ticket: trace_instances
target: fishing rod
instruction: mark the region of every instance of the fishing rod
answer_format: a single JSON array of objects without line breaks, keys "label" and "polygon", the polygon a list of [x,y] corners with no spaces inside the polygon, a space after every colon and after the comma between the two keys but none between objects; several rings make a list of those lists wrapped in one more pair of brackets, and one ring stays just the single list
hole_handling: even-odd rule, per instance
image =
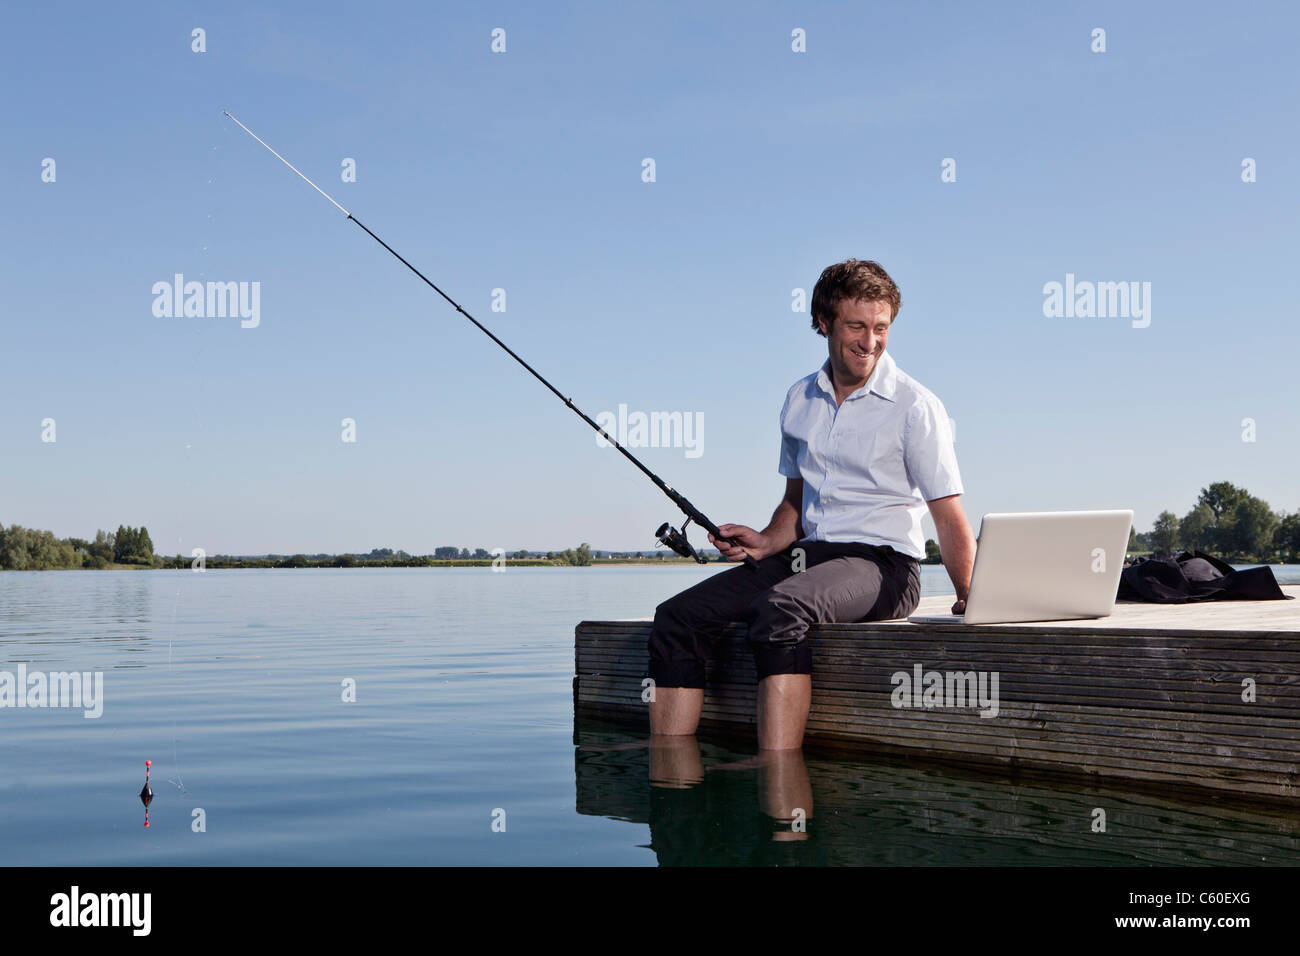
[{"label": "fishing rod", "polygon": [[[545,378],[402,256],[229,112],[222,109],[224,114],[330,202],[341,212],[403,264],[552,392],[560,400],[647,476],[687,516],[680,531],[665,521],[655,532],[655,538],[675,552],[703,564],[708,560],[694,549],[685,535],[686,527],[693,521],[708,532],[717,541],[729,546],[733,545],[707,517],[687,499],[667,484],[574,404],[571,397],[566,397]],[[756,560],[747,554],[744,560],[752,569],[757,567]]]}]

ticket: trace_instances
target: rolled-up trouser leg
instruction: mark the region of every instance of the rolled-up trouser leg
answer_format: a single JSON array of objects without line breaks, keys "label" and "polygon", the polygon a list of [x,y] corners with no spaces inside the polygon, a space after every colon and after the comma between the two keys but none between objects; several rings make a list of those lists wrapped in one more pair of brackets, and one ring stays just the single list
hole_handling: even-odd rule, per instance
[{"label": "rolled-up trouser leg", "polygon": [[748,609],[749,637],[754,654],[758,680],[777,674],[812,674],[812,655],[806,632],[815,624],[860,622],[904,617],[912,612],[919,601],[920,582],[918,562],[887,547],[858,544],[831,545],[814,543],[809,549],[807,570],[789,577],[753,599]]},{"label": "rolled-up trouser leg", "polygon": [[649,675],[657,686],[699,688],[705,687],[705,668],[714,643],[729,623],[743,621],[753,598],[794,573],[790,554],[785,552],[763,559],[756,570],[742,566],[718,573],[665,601],[657,607],[649,640]]}]

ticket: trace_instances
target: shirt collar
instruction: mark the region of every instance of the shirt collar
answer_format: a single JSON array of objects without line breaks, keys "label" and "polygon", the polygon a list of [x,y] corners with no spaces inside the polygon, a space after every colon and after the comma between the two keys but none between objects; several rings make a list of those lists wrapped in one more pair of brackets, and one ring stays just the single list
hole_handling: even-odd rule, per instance
[{"label": "shirt collar", "polygon": [[[881,397],[893,402],[896,391],[898,376],[897,366],[886,349],[881,355],[866,385],[850,394],[845,401],[859,397],[868,392],[873,392]],[[834,400],[834,391],[829,358],[819,371],[816,380],[820,389]]]}]

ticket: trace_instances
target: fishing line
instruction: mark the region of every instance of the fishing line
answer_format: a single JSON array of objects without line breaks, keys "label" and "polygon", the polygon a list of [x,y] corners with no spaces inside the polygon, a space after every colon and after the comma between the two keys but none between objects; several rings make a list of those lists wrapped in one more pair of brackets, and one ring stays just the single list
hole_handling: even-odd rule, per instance
[{"label": "fishing line", "polygon": [[[189,793],[183,782],[183,775],[178,758],[175,711],[173,711],[171,734],[173,746],[173,762],[176,776],[168,778],[168,782],[178,789],[181,794]],[[172,635],[169,639],[168,656],[168,683],[175,692],[175,683],[172,677],[172,663],[174,639],[177,635],[176,622],[180,591],[179,585],[174,595],[171,627]],[[191,429],[195,434],[201,430],[201,423],[197,422],[199,403],[190,403]],[[203,354],[205,342],[201,341],[198,348],[192,355],[192,366],[197,377],[199,366],[199,358]],[[217,176],[212,162],[212,154],[219,150],[219,145],[213,145],[209,151],[210,174],[206,184],[211,185]],[[186,467],[184,472],[190,497],[194,498],[193,481],[194,468]],[[187,466],[192,465],[191,442],[184,445]],[[211,241],[210,224],[200,251],[206,252]],[[205,323],[200,323],[195,326],[202,341],[204,335]],[[178,536],[177,546],[184,547],[184,536]],[[213,219],[212,213],[207,213],[207,220]],[[205,270],[199,273],[201,278],[207,274]]]},{"label": "fishing line", "polygon": [[[636,466],[685,514],[687,519],[680,532],[666,522],[654,533],[657,539],[680,555],[692,558],[701,564],[708,560],[695,550],[683,533],[692,520],[722,544],[732,546],[733,542],[722,535],[717,526],[683,496],[668,485],[573,403],[572,398],[565,396],[530,365],[415,267],[347,210],[229,112],[222,109],[224,114],[301,178],[430,287],[458,312],[471,322],[539,381],[585,422]],[[758,562],[746,553],[745,563],[754,569]]]},{"label": "fishing line", "polygon": [[[188,794],[183,782],[183,778],[177,755],[176,732],[175,712],[173,710],[172,727],[173,757],[176,774],[176,778],[169,778],[168,782],[177,787],[182,794]],[[173,615],[172,626],[173,638],[169,640],[168,665],[168,679],[174,690],[175,686],[172,680],[172,649],[176,632],[176,613],[180,590],[178,586],[173,605]]]}]

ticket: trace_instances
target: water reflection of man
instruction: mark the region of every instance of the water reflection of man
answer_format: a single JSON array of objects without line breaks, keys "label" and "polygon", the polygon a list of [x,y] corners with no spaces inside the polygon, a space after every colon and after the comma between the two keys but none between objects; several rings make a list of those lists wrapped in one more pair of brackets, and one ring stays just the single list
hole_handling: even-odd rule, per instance
[{"label": "water reflection of man", "polygon": [[[690,735],[652,737],[650,748],[650,795],[649,806],[650,844],[661,866],[704,865],[826,865],[822,831],[813,823],[813,789],[801,749],[773,751],[743,760],[710,765],[708,782],[703,782],[705,770],[697,737]],[[734,773],[713,771],[751,771]]]}]

